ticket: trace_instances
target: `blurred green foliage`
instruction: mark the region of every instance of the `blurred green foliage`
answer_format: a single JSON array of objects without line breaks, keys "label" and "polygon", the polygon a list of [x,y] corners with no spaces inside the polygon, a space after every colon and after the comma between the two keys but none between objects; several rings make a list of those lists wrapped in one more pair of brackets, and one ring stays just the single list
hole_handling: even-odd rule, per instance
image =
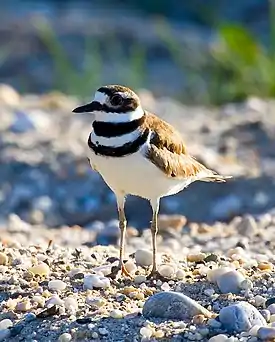
[{"label": "blurred green foliage", "polygon": [[[255,36],[242,26],[237,24],[223,24],[216,27],[219,39],[210,50],[208,56],[196,56],[196,58],[186,58],[186,49],[174,37],[169,28],[168,24],[162,21],[156,27],[159,35],[169,53],[171,59],[177,66],[179,70],[179,77],[186,74],[188,86],[176,95],[178,99],[185,101],[190,98],[195,102],[218,105],[223,103],[240,101],[252,95],[263,97],[275,97],[275,7],[274,2],[270,0],[270,41],[268,47],[264,46]],[[68,55],[49,24],[45,22],[40,22],[36,24],[41,39],[52,58],[55,71],[55,88],[68,94],[72,94],[82,97],[88,96],[93,88],[102,83],[102,74],[103,68],[101,51],[98,45],[87,38],[85,46],[81,71],[77,69],[68,58]],[[146,86],[147,54],[145,48],[138,44],[132,44],[126,57],[123,47],[114,38],[113,43],[109,47],[110,51],[109,55],[113,63],[119,62],[119,69],[116,83],[124,83],[135,89]]]}]

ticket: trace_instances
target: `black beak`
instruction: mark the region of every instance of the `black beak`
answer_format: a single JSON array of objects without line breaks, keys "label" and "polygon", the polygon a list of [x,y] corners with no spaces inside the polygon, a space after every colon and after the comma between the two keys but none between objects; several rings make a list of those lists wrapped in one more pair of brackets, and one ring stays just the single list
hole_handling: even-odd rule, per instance
[{"label": "black beak", "polygon": [[95,111],[100,111],[102,109],[102,105],[98,102],[97,101],[93,101],[93,102],[78,107],[73,110],[74,113],[84,113],[89,112],[91,113]]}]

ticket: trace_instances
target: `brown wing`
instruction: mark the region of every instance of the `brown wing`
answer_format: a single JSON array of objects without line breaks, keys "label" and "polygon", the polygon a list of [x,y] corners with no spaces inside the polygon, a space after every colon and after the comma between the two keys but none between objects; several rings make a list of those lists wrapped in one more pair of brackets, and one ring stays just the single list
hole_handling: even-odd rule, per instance
[{"label": "brown wing", "polygon": [[175,128],[166,122],[155,116],[153,114],[147,113],[146,122],[143,124],[151,129],[154,133],[150,141],[151,145],[149,149],[146,157],[160,169],[169,177],[177,178],[198,177],[206,181],[224,181],[225,177],[217,175],[213,171],[208,169],[203,165],[195,160],[193,157],[188,154],[186,147],[180,134]]}]

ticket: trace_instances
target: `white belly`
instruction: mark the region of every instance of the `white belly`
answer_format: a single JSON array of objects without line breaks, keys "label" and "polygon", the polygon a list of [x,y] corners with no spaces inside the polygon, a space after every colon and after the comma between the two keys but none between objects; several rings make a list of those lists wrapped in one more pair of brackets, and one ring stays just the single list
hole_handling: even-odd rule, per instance
[{"label": "white belly", "polygon": [[117,194],[121,193],[125,195],[130,194],[153,200],[161,197],[178,193],[180,191],[191,183],[190,178],[189,180],[169,178],[160,170],[139,152],[121,158],[109,157],[104,157],[99,155],[95,155],[91,150],[89,156],[92,165],[101,175],[110,188]]}]

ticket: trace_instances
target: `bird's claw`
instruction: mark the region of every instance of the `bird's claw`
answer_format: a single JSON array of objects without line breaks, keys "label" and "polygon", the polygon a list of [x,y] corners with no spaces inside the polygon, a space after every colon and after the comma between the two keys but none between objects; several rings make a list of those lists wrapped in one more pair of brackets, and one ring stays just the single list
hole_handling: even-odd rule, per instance
[{"label": "bird's claw", "polygon": [[112,269],[111,273],[106,276],[109,277],[113,279],[115,279],[117,275],[119,272],[120,270],[121,272],[121,274],[131,279],[133,279],[133,278],[129,272],[128,272],[123,263],[120,265],[112,267]]}]

